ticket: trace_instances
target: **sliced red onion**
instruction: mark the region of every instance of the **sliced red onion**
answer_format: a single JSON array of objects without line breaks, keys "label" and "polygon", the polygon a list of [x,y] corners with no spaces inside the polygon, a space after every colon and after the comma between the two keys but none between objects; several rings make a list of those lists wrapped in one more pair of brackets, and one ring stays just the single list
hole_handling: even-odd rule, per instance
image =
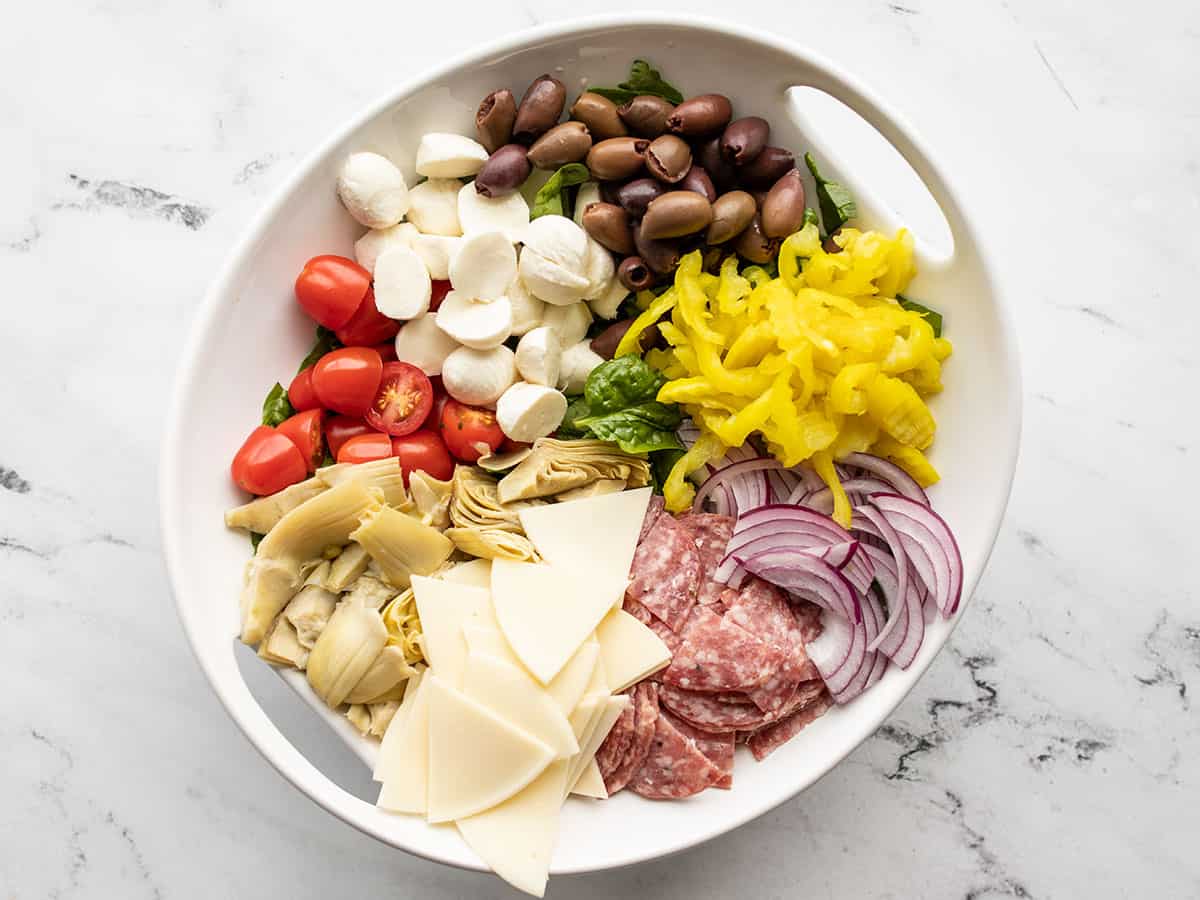
[{"label": "sliced red onion", "polygon": [[750,555],[737,557],[738,563],[748,571],[802,599],[809,600],[826,609],[843,615],[847,620],[857,622],[862,616],[858,597],[852,585],[837,568],[815,555],[793,546],[761,550]]},{"label": "sliced red onion", "polygon": [[870,473],[893,487],[891,492],[896,493],[929,507],[930,503],[926,492],[908,473],[894,463],[874,455],[856,452],[847,455],[841,462]]},{"label": "sliced red onion", "polygon": [[[868,495],[879,492],[888,493],[894,492],[892,487],[888,483],[878,479],[868,478],[853,478],[841,483],[847,494],[853,497],[859,494]],[[833,511],[833,494],[831,488],[824,487],[819,490],[809,493],[800,504],[828,514]]]},{"label": "sliced red onion", "polygon": [[[713,505],[714,512],[719,515],[733,517],[736,513],[736,508],[730,491],[727,485],[720,483],[712,493],[711,498]],[[699,505],[695,504],[693,508],[699,509]]]},{"label": "sliced red onion", "polygon": [[866,663],[866,633],[861,623],[856,625],[844,619],[839,614],[826,612],[821,617],[823,629],[821,635],[806,645],[806,651],[816,666],[827,688],[838,703],[843,702],[840,697],[850,683]]},{"label": "sliced red onion", "polygon": [[[956,541],[947,523],[934,511],[918,502],[898,494],[876,494],[871,497],[870,503],[881,512],[899,536],[905,551],[912,559],[915,567],[932,594],[937,607],[945,617],[953,615],[961,600],[964,576],[962,558]],[[922,555],[928,563],[929,574],[922,572]]]},{"label": "sliced red onion", "polygon": [[799,484],[803,484],[798,475],[792,470],[780,468],[766,471],[766,475],[770,491],[769,503],[785,503]]},{"label": "sliced red onion", "polygon": [[852,539],[851,541],[834,544],[827,547],[819,554],[820,558],[840,570],[844,570],[845,566],[858,551],[858,542]]},{"label": "sliced red onion", "polygon": [[[868,652],[868,656],[872,658],[873,664],[861,690],[867,690],[881,679],[886,671],[889,661],[887,656],[880,652]],[[882,626],[885,620],[885,613],[874,591],[869,591],[863,596],[864,610],[864,616],[869,612],[873,615],[878,626]]]},{"label": "sliced red onion", "polygon": [[677,435],[686,448],[690,450],[701,435],[701,431],[690,418],[684,418],[677,430]]},{"label": "sliced red onion", "polygon": [[904,607],[903,600],[909,590],[908,581],[909,566],[907,556],[901,539],[884,514],[873,506],[867,505],[856,508],[855,512],[876,526],[887,545],[895,562],[898,577],[897,598],[901,601],[892,605],[890,615],[878,634],[868,646],[868,652],[874,652],[893,630]]},{"label": "sliced red onion", "polygon": [[814,511],[789,505],[769,504],[739,516],[733,535],[726,548],[726,555],[714,574],[714,580],[736,587],[740,585],[741,579],[736,577],[739,566],[735,556],[778,547],[798,548],[816,546],[820,547],[854,540],[848,532],[831,519]]},{"label": "sliced red onion", "polygon": [[773,458],[753,458],[725,465],[709,476],[698,490],[693,502],[693,510],[702,512],[704,503],[720,487],[727,487],[732,493],[737,515],[764,505],[767,501],[768,488],[762,470],[781,468],[781,464]]},{"label": "sliced red onion", "polygon": [[863,545],[860,552],[872,560],[875,570],[875,578],[887,601],[890,609],[900,608],[901,616],[894,629],[879,646],[879,652],[887,656],[901,668],[906,669],[915,658],[922,644],[926,626],[922,593],[916,578],[910,577],[908,581],[908,590],[902,597],[899,592],[899,580],[895,560],[885,551],[870,545]]}]

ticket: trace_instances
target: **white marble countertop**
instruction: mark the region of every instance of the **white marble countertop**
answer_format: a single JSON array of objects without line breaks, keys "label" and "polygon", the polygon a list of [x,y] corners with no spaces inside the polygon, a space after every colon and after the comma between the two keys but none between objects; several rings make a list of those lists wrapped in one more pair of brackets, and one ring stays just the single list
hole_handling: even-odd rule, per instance
[{"label": "white marble countertop", "polygon": [[[971,611],[925,679],[880,732],[812,790],[730,836],[674,858],[617,872],[552,880],[550,897],[1043,897],[1196,896],[1200,891],[1200,722],[1191,699],[1200,676],[1200,604],[1191,557],[1199,524],[1189,467],[1200,454],[1195,390],[1200,326],[1195,218],[1200,211],[1200,12],[1177,0],[1083,6],[1062,0],[850,0],[837,4],[689,2],[660,5],[752,21],[812,46],[873,83],[913,120],[966,185],[1017,317],[1025,370],[1025,440],[1009,515]],[[178,348],[208,281],[251,215],[299,157],[356,108],[427,64],[499,32],[567,15],[562,5],[535,0],[468,1],[449,27],[438,4],[363,2],[177,2],[52,0],[26,8],[0,38],[0,112],[7,127],[0,148],[0,336],[5,424],[0,431],[0,673],[6,688],[0,723],[0,897],[138,897],[509,896],[500,881],[425,863],[378,844],[323,813],[279,778],[240,735],[207,687],[184,642],[160,559],[154,474],[164,408]],[[357,764],[267,675],[278,713],[319,764],[352,772]]]}]

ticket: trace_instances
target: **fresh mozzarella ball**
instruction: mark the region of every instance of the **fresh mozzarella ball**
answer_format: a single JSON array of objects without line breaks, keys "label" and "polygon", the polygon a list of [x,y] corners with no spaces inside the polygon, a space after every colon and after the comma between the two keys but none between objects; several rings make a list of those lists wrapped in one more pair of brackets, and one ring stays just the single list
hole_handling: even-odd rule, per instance
[{"label": "fresh mozzarella ball", "polygon": [[493,406],[517,379],[517,372],[514,352],[506,347],[502,345],[485,350],[460,347],[449,354],[442,365],[441,374],[444,387],[449,395],[460,402],[477,406]]},{"label": "fresh mozzarella ball", "polygon": [[581,341],[569,347],[563,353],[558,388],[568,395],[582,394],[588,376],[595,368],[603,363],[604,359],[594,352],[587,341]]},{"label": "fresh mozzarella ball", "polygon": [[593,203],[601,202],[602,199],[598,182],[589,181],[580,185],[576,195],[573,221],[582,228],[582,219],[587,207]]},{"label": "fresh mozzarella ball", "polygon": [[588,249],[585,260],[585,276],[590,282],[584,299],[594,300],[605,295],[615,278],[615,264],[611,253],[597,241],[588,236]]},{"label": "fresh mozzarella ball", "polygon": [[529,222],[523,241],[526,250],[532,250],[545,259],[578,274],[582,274],[588,249],[588,237],[582,228],[566,217],[558,215],[546,215]]},{"label": "fresh mozzarella ball", "polygon": [[565,349],[582,340],[586,335],[592,321],[590,310],[585,303],[578,302],[568,306],[548,306],[543,317],[543,325],[554,328],[558,333],[560,341]]},{"label": "fresh mozzarella ball", "polygon": [[415,226],[407,222],[402,222],[387,228],[369,230],[355,242],[355,260],[368,271],[373,273],[377,259],[386,250],[396,246],[410,247],[414,236],[419,234]]},{"label": "fresh mozzarella ball", "polygon": [[378,154],[360,151],[347,157],[337,178],[337,193],[354,220],[370,228],[386,228],[396,224],[404,217],[410,206],[410,196],[403,174],[390,160]]},{"label": "fresh mozzarella ball", "polygon": [[550,434],[560,426],[567,409],[567,399],[558,390],[544,386],[520,382],[508,388],[499,399],[496,406],[497,421],[505,435],[514,441],[530,442]]},{"label": "fresh mozzarella ball", "polygon": [[557,306],[576,303],[587,293],[589,285],[588,279],[584,275],[573,272],[547,259],[527,246],[520,251],[519,270],[521,278],[530,291],[542,301]]},{"label": "fresh mozzarella ball", "polygon": [[449,277],[454,289],[476,299],[490,300],[504,295],[508,287],[517,275],[517,255],[512,243],[504,234],[495,231],[470,234],[461,239],[461,245],[449,268]]},{"label": "fresh mozzarella ball", "polygon": [[446,296],[438,310],[437,326],[452,338],[465,346],[477,349],[489,349],[503,343],[511,334],[512,314],[511,304],[505,296],[489,301],[478,300],[460,292],[451,290]]},{"label": "fresh mozzarella ball", "polygon": [[424,262],[409,246],[397,246],[385,251],[376,261],[374,276],[374,292],[377,309],[386,316],[394,319],[409,320],[428,312],[431,299],[431,280]]},{"label": "fresh mozzarella ball", "polygon": [[556,330],[546,326],[533,329],[520,339],[516,351],[516,366],[522,378],[528,382],[555,388],[559,378],[562,356],[562,346]]},{"label": "fresh mozzarella ball", "polygon": [[457,180],[433,178],[421,183],[412,188],[409,194],[410,205],[407,218],[424,234],[458,236],[462,234],[458,211],[458,193],[461,185]]},{"label": "fresh mozzarella ball", "polygon": [[414,364],[427,375],[434,376],[441,373],[445,359],[460,346],[437,326],[437,312],[430,312],[411,320],[402,326],[395,339],[395,348],[398,360]]},{"label": "fresh mozzarella ball", "polygon": [[621,305],[630,293],[619,280],[614,278],[606,292],[598,298],[588,301],[591,311],[598,317],[611,320],[617,317]]},{"label": "fresh mozzarella ball", "polygon": [[457,210],[463,233],[470,234],[475,232],[498,231],[504,234],[514,243],[521,241],[529,224],[529,206],[519,192],[496,198],[485,197],[477,192],[473,182],[462,186],[457,193]]},{"label": "fresh mozzarella ball", "polygon": [[447,280],[449,276],[450,263],[455,258],[463,238],[440,235],[431,235],[417,234],[412,238],[411,247],[424,262],[432,279]]},{"label": "fresh mozzarella ball", "polygon": [[513,316],[512,335],[522,336],[542,324],[546,307],[545,303],[532,295],[518,275],[508,287],[506,293],[512,307]]},{"label": "fresh mozzarella ball", "polygon": [[489,155],[484,147],[470,138],[458,134],[442,133],[430,133],[423,136],[417,150],[415,167],[417,174],[432,178],[457,178],[474,176],[487,160]]}]

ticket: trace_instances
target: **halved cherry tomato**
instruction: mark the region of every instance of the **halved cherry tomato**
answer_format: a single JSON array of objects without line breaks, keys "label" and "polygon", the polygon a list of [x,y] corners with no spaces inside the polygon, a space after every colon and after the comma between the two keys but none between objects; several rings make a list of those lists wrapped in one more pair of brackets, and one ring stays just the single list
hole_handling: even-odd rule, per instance
[{"label": "halved cherry tomato", "polygon": [[469,406],[449,397],[445,403],[438,423],[440,434],[451,454],[459,460],[472,463],[478,460],[485,450],[494,451],[504,442],[505,436],[497,422],[495,411]]},{"label": "halved cherry tomato", "polygon": [[423,471],[440,480],[447,480],[452,477],[454,470],[454,463],[444,443],[437,433],[429,429],[421,429],[411,434],[391,439],[393,451],[398,457],[406,486],[412,471]]},{"label": "halved cherry tomato", "polygon": [[397,437],[409,434],[417,430],[426,421],[433,404],[433,389],[428,377],[422,370],[409,363],[399,361],[386,363],[382,369],[382,377],[371,407],[365,414],[366,421],[375,428]]},{"label": "halved cherry tomato", "polygon": [[378,353],[370,347],[347,347],[331,351],[323,356],[313,367],[312,381],[314,389],[323,406],[345,415],[362,416],[369,410],[379,388],[383,365]]},{"label": "halved cherry tomato", "polygon": [[359,306],[349,321],[335,332],[337,338],[344,346],[369,346],[393,339],[399,330],[400,323],[380,313],[376,306],[373,290],[368,289]]},{"label": "halved cherry tomato", "polygon": [[354,464],[387,458],[393,455],[391,440],[387,435],[377,432],[350,438],[340,448],[336,458],[338,463],[349,463]]},{"label": "halved cherry tomato", "polygon": [[304,479],[308,472],[304,458],[291,439],[270,426],[260,425],[252,431],[234,457],[231,467],[232,479],[243,489],[255,495],[270,495]]},{"label": "halved cherry tomato", "polygon": [[312,380],[313,366],[309,366],[298,373],[293,379],[288,389],[288,398],[294,409],[300,411],[321,408],[321,402],[313,387]]},{"label": "halved cherry tomato", "polygon": [[439,307],[451,289],[451,282],[447,280],[433,280],[431,284],[431,298],[429,307],[430,311],[436,311]]},{"label": "halved cherry tomato", "polygon": [[381,360],[385,363],[397,360],[397,355],[394,341],[387,341],[375,344],[373,348],[380,354]]},{"label": "halved cherry tomato", "polygon": [[278,425],[277,430],[293,441],[305,459],[309,474],[321,463],[324,456],[324,447],[322,426],[325,411],[321,409],[310,409],[293,415]]},{"label": "halved cherry tomato", "polygon": [[367,435],[377,433],[363,419],[339,415],[327,417],[324,427],[325,439],[331,453],[336,459],[342,446],[350,439],[361,435]]},{"label": "halved cherry tomato", "polygon": [[334,255],[321,255],[312,258],[305,265],[295,283],[295,294],[300,304],[313,319],[330,329],[340,329],[350,321],[359,307],[371,284],[371,274],[352,259]]}]

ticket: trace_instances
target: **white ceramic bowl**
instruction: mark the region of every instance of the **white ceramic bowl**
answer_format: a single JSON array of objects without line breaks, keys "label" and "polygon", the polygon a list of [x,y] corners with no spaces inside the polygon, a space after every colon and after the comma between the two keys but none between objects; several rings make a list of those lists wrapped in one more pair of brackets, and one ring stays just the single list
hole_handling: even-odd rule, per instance
[{"label": "white ceramic bowl", "polygon": [[[351,253],[359,230],[334,196],[334,180],[340,161],[350,150],[377,149],[410,169],[417,142],[427,130],[470,132],[480,98],[501,85],[519,92],[540,73],[551,71],[574,91],[583,78],[609,85],[623,79],[632,58],[648,58],[686,92],[721,91],[731,97],[737,110],[770,118],[774,143],[797,150],[817,148],[827,174],[852,188],[870,225],[895,226],[869,188],[838,165],[838,148],[803,130],[787,113],[786,88],[811,85],[844,102],[878,130],[912,166],[942,209],[954,239],[954,253],[938,262],[925,257],[911,293],[945,312],[955,352],[946,372],[947,389],[934,403],[940,427],[933,457],[944,478],[931,495],[957,534],[965,566],[968,597],[982,572],[1003,515],[1014,469],[1020,429],[1020,389],[1013,335],[982,251],[947,175],[913,133],[870,92],[830,63],[773,37],[721,23],[674,20],[665,16],[621,16],[537,28],[478,50],[404,85],[353,118],[296,169],[242,239],[205,300],[182,361],[169,415],[161,469],[161,517],[167,563],[184,627],[203,670],[236,723],[277,770],[325,809],[381,841],[434,860],[470,868],[482,867],[452,829],[432,828],[413,818],[387,814],[333,784],[286,740],[249,692],[235,661],[240,580],[248,552],[245,536],[222,527],[222,512],[242,500],[229,480],[228,460],[258,416],[266,386],[288,378],[311,342],[313,328],[293,300],[292,283],[304,260],[318,253]],[[571,800],[566,810],[552,871],[566,873],[606,869],[669,854],[728,831],[789,799],[821,777],[879,727],[930,664],[956,623],[938,620],[928,632],[919,657],[907,671],[892,669],[880,684],[845,708],[834,709],[761,764],[740,751],[733,790],[705,792],[685,802],[648,802],[626,792],[604,803]],[[315,709],[367,760],[372,750],[347,723],[313,703]]]}]

